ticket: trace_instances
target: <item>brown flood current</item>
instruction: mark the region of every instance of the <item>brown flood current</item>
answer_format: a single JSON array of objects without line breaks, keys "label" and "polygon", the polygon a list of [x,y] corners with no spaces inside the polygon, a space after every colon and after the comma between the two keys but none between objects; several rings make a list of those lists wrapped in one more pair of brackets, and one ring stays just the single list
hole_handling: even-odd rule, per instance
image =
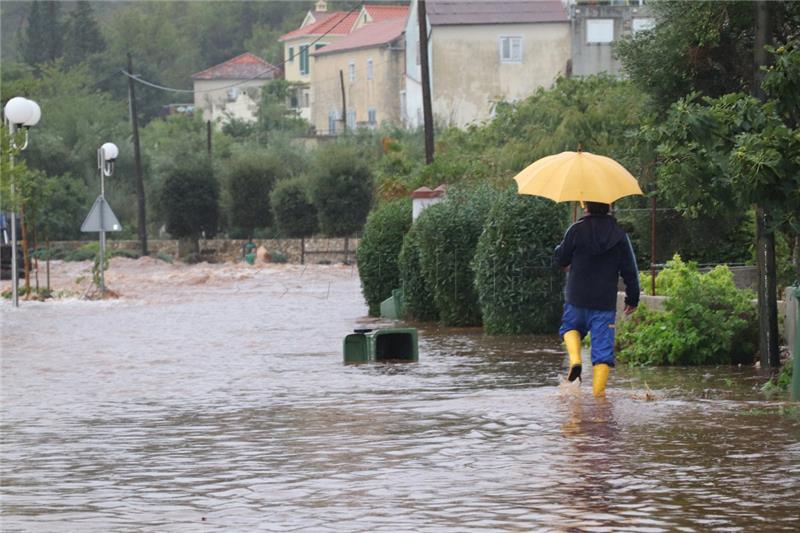
[{"label": "brown flood current", "polygon": [[[420,328],[420,363],[343,366],[341,340],[355,325],[380,323],[366,317],[356,270],[345,266],[171,265],[151,259],[114,259],[107,275],[108,285],[123,296],[118,300],[88,301],[71,296],[43,303],[22,301],[18,311],[3,301],[2,309],[2,474],[0,528],[4,531],[487,531],[800,531],[800,418],[786,404],[765,401],[756,389],[763,381],[754,370],[730,368],[615,370],[606,402],[592,399],[589,380],[580,388],[559,383],[566,362],[556,337],[487,337],[477,330]],[[88,268],[88,263],[54,263],[53,286],[81,293],[87,282],[74,283]]]}]

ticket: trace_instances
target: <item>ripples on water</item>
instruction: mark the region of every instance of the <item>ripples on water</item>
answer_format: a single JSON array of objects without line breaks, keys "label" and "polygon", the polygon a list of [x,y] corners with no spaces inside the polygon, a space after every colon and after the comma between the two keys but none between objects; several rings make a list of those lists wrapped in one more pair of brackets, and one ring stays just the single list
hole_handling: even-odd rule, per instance
[{"label": "ripples on water", "polygon": [[[343,366],[340,341],[354,325],[368,323],[354,271],[339,267],[288,268],[241,271],[226,267],[207,267],[208,273],[184,270],[170,278],[172,285],[148,285],[137,291],[131,277],[123,293],[136,296],[112,302],[65,301],[23,304],[17,312],[2,306],[2,531],[289,531],[462,531],[509,530],[582,531],[798,531],[800,489],[800,422],[754,396],[750,371],[722,369],[632,372],[622,368],[612,375],[608,401],[593,400],[588,382],[580,388],[558,384],[565,364],[556,338],[485,337],[475,330],[422,329],[419,364]],[[658,401],[644,402],[644,382],[656,391]],[[188,286],[179,281],[203,280]]]}]

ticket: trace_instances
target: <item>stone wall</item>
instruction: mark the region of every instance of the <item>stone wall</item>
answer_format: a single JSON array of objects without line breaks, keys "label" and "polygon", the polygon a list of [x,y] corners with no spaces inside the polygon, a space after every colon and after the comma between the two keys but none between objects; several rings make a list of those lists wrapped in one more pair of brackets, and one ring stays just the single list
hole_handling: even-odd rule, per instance
[{"label": "stone wall", "polygon": [[[321,238],[310,238],[305,240],[305,263],[314,264],[327,262],[338,263],[345,261],[345,239]],[[244,245],[249,241],[228,239],[199,240],[200,252],[204,260],[222,262],[239,260],[243,258]],[[258,247],[263,246],[268,254],[279,252],[287,257],[290,263],[301,263],[301,239],[254,239],[253,243]],[[163,253],[173,258],[179,258],[179,240],[148,240],[148,251],[153,254]],[[108,249],[124,249],[134,251],[140,251],[139,241],[131,240],[107,240]],[[93,241],[56,241],[50,243],[52,249],[67,250],[75,250]],[[348,247],[347,260],[355,261],[355,251],[361,239],[350,238],[347,243]]]}]

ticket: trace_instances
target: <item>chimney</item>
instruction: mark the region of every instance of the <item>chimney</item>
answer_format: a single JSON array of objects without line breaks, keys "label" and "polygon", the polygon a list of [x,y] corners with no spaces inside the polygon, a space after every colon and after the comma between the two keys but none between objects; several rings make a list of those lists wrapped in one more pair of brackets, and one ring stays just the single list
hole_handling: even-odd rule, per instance
[{"label": "chimney", "polygon": [[327,10],[327,0],[318,0],[315,5],[315,11],[320,12],[326,12]]}]

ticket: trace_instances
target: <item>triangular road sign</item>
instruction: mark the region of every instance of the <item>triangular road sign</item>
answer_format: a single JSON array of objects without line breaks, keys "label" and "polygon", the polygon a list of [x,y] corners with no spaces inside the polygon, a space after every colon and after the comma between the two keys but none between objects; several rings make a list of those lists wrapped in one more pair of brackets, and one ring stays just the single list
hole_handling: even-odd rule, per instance
[{"label": "triangular road sign", "polygon": [[117,218],[101,194],[96,200],[81,227],[81,232],[121,231],[122,227]]}]

